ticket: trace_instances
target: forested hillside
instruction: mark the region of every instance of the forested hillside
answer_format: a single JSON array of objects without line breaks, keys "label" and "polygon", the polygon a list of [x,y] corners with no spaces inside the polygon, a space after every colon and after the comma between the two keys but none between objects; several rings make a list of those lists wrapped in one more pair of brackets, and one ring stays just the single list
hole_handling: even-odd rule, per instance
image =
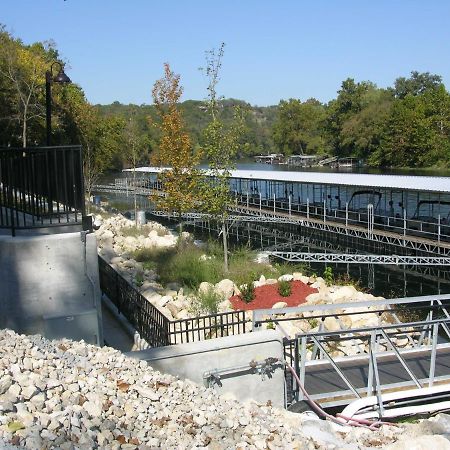
[{"label": "forested hillside", "polygon": [[[276,106],[263,107],[251,106],[243,101],[234,99],[220,100],[221,117],[225,124],[231,123],[235,106],[241,106],[245,112],[245,130],[242,140],[242,147],[239,157],[244,156],[269,153],[275,151],[275,147],[272,137],[272,131],[276,118],[277,110]],[[138,123],[140,133],[149,137],[150,145],[157,146],[158,132],[153,124],[156,119],[155,107],[151,105],[125,105],[118,102],[107,105],[96,105],[97,109],[103,117],[119,117],[125,119],[134,117]],[[209,120],[204,101],[188,100],[180,103],[180,109],[193,143],[196,148],[200,147],[202,142],[202,134]]]},{"label": "forested hillside", "polygon": [[383,89],[368,81],[356,82],[350,78],[343,82],[336,98],[324,105],[312,98],[304,102],[294,99],[280,102],[277,118],[273,131],[275,145],[286,153],[323,154],[359,157],[372,166],[412,167],[448,167],[450,163],[450,96],[442,82],[441,77],[427,73],[412,72],[409,78],[399,77],[391,88]]}]

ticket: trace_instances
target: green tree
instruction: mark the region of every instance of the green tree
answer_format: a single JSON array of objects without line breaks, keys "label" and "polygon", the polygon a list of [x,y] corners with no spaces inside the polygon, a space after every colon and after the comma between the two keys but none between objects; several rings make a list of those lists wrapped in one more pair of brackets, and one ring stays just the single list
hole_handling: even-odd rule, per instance
[{"label": "green tree", "polygon": [[448,166],[450,162],[450,96],[443,86],[437,88],[416,96],[408,95],[402,99],[396,99],[393,105],[386,123],[385,138],[374,155],[376,163],[383,166],[410,167]]},{"label": "green tree", "polygon": [[[42,120],[45,115],[43,86],[45,82],[45,71],[48,64],[47,58],[48,54],[42,44],[38,43],[25,47],[19,40],[15,39],[2,27],[0,31],[0,77],[2,81],[4,92],[8,94],[8,99],[4,104],[2,121],[15,122],[20,128],[20,139],[22,146],[26,147],[29,140],[29,125]],[[13,125],[9,130],[14,134],[10,138],[14,143],[14,135],[18,130]]]},{"label": "green tree", "polygon": [[234,108],[233,120],[229,126],[225,125],[220,116],[219,101],[216,88],[219,81],[219,76],[224,50],[224,44],[222,44],[217,52],[213,50],[206,53],[206,66],[204,70],[208,80],[208,94],[205,106],[209,115],[210,121],[204,131],[202,149],[207,159],[209,176],[204,178],[201,184],[203,209],[213,216],[221,225],[224,255],[224,270],[228,273],[228,233],[226,222],[229,208],[232,202],[229,186],[229,180],[241,142],[245,127],[245,112],[239,105]]},{"label": "green tree", "polygon": [[158,176],[164,187],[164,196],[153,196],[152,198],[157,207],[174,211],[180,214],[192,210],[198,202],[198,185],[199,175],[196,168],[200,155],[194,153],[189,135],[186,131],[184,122],[179,107],[179,101],[183,90],[180,84],[180,76],[174,73],[167,62],[164,66],[164,77],[155,82],[152,92],[153,99],[159,118],[158,128],[161,136],[158,148],[153,157],[153,164],[169,168],[161,172]]},{"label": "green tree", "polygon": [[310,99],[302,103],[299,99],[291,99],[288,101],[281,101],[278,108],[278,118],[273,127],[273,138],[276,145],[285,155],[296,154],[306,155],[327,153],[328,145],[323,131],[326,115],[324,106],[317,99]]},{"label": "green tree", "polygon": [[401,77],[397,78],[394,83],[394,93],[397,98],[402,99],[409,95],[417,96],[423,94],[428,91],[436,89],[442,86],[442,76],[431,74],[429,72],[421,73],[412,70],[410,78]]},{"label": "green tree", "polygon": [[370,89],[364,96],[363,106],[360,111],[352,115],[342,123],[339,140],[340,144],[345,148],[351,149],[351,155],[364,159],[376,165],[376,160],[373,156],[376,152],[385,136],[385,126],[392,107],[393,99],[391,92],[381,89]]},{"label": "green tree", "polygon": [[101,118],[95,108],[86,101],[83,91],[77,85],[72,85],[67,87],[66,97],[67,101],[66,120],[70,120],[72,127],[68,126],[68,130],[71,134],[73,139],[72,143],[80,143],[83,147],[83,168],[86,192],[89,198],[91,198],[94,186],[98,181],[99,177],[110,167],[113,156],[122,149],[124,126],[124,121],[117,117]]},{"label": "green tree", "polygon": [[338,92],[337,98],[328,104],[327,115],[327,123],[326,127],[328,132],[331,145],[336,155],[341,156],[349,156],[353,154],[354,149],[352,145],[345,144],[342,140],[341,133],[345,122],[352,118],[355,115],[361,112],[365,106],[367,98],[366,94],[371,90],[377,89],[373,83],[366,81],[356,83],[351,77],[342,82],[341,88]]}]

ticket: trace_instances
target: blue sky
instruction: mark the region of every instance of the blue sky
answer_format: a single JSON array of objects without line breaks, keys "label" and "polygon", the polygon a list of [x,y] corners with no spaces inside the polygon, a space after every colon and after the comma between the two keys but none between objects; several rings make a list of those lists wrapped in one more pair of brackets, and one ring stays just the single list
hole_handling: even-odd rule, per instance
[{"label": "blue sky", "polygon": [[352,77],[359,81],[370,80],[382,87],[391,85],[397,76],[408,76],[411,70],[427,71],[441,75],[450,88],[450,1],[446,0],[277,0],[67,0],[1,0],[0,22],[26,43],[53,39],[61,53],[70,63],[69,76],[83,87],[91,103],[109,103],[117,100],[123,103],[151,103],[151,89],[154,81],[162,76],[162,64],[167,61],[181,77],[185,90],[184,99],[203,99],[206,94],[206,80],[197,68],[204,66],[204,52],[226,42],[225,54],[218,92],[226,97],[239,98],[258,105],[278,104],[281,99],[315,97],[322,101],[330,101],[345,78]]}]

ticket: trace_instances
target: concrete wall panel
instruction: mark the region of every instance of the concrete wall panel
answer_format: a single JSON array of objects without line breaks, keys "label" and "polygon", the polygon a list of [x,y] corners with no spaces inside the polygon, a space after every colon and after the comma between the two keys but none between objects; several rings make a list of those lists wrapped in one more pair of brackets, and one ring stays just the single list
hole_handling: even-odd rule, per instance
[{"label": "concrete wall panel", "polygon": [[[252,361],[260,361],[270,357],[283,359],[282,335],[275,331],[261,331],[259,332],[214,339],[205,341],[144,350],[128,353],[129,356],[145,360],[155,369],[163,372],[172,374],[184,379],[189,379],[199,384],[204,384],[203,373],[216,369],[226,369],[227,373],[221,374],[220,385],[214,384],[213,388],[220,393],[227,393],[242,401],[252,399],[261,403],[265,403],[270,400],[274,406],[284,407],[284,370],[280,363],[269,376],[262,376],[247,365]],[[236,370],[231,369],[246,365],[246,369]]]},{"label": "concrete wall panel", "polygon": [[[101,320],[100,293],[98,273],[97,247],[95,235],[77,232],[34,236],[0,236],[0,327],[9,328],[22,333],[30,334],[35,333],[44,334],[46,327],[44,321],[45,315],[54,318],[60,316],[68,317],[86,313],[86,311],[94,309],[98,311],[98,329],[94,331],[101,343]],[[67,330],[67,337],[78,336],[85,331],[87,340],[92,341],[92,322],[86,322],[86,330],[72,330],[77,332],[71,334],[71,326]],[[83,322],[77,320],[78,326]]]}]

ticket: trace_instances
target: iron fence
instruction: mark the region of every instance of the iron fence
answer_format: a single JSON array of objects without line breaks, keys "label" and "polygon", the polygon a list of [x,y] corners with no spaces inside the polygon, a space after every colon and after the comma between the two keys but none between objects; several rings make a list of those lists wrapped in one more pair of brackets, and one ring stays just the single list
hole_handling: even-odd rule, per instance
[{"label": "iron fence", "polygon": [[83,172],[82,151],[81,146],[62,146],[60,147],[11,148],[0,148],[0,228],[9,228],[14,236],[16,229],[23,229],[82,224],[85,213]]},{"label": "iron fence", "polygon": [[124,315],[130,323],[147,342],[153,347],[157,347],[190,342],[245,333],[250,327],[245,326],[251,322],[245,315],[245,311],[234,311],[201,316],[177,320],[170,320],[154,306],[105,261],[99,255],[99,264],[100,286],[102,291],[114,304],[120,313]]},{"label": "iron fence", "polygon": [[155,307],[149,302],[101,257],[99,257],[99,274],[101,291],[108,297],[117,308],[119,313],[123,314],[144,339],[153,347],[170,345],[169,324],[169,320]]},{"label": "iron fence", "polygon": [[250,322],[246,319],[245,312],[241,310],[202,316],[174,321],[169,321],[170,328],[171,344],[185,343],[240,334],[246,333],[246,324]]}]

